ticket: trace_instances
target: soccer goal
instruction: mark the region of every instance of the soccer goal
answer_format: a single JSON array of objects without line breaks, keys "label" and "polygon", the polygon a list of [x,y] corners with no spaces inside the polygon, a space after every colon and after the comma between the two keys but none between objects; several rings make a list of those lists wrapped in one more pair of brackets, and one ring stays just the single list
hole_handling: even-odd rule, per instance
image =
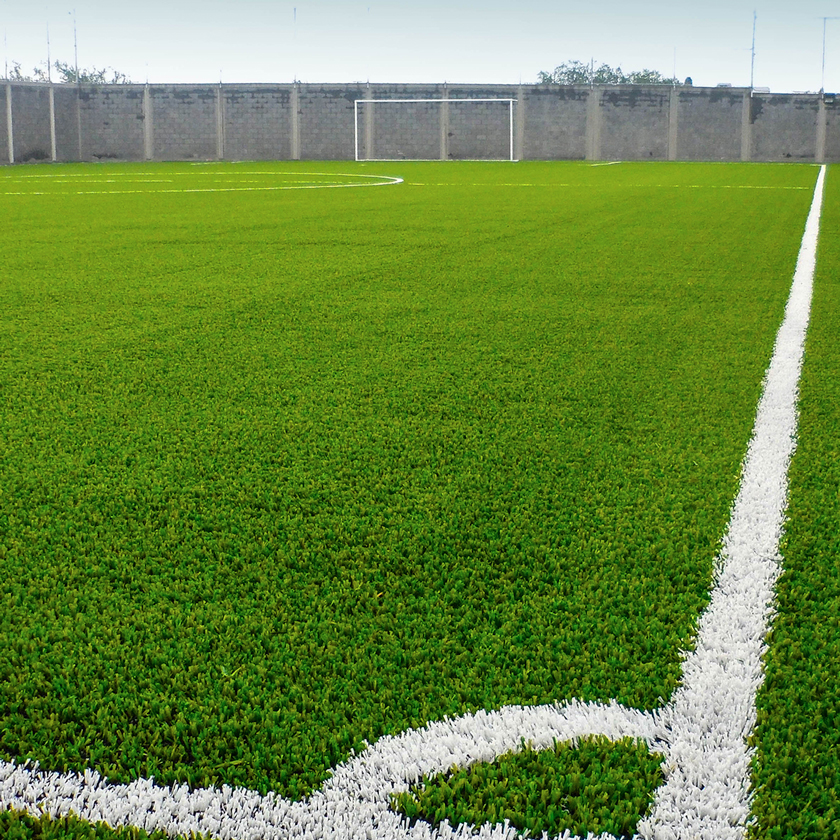
[{"label": "soccer goal", "polygon": [[516,99],[488,98],[453,99],[355,99],[355,156],[357,161],[427,160],[458,160],[515,161],[514,142],[514,128]]}]

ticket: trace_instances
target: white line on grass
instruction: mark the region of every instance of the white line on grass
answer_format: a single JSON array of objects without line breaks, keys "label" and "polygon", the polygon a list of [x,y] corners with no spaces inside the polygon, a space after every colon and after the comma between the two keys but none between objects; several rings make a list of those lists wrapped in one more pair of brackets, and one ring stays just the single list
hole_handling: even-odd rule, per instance
[{"label": "white line on grass", "polygon": [[755,697],[763,678],[761,659],[771,618],[774,587],[780,572],[779,544],[786,508],[788,467],[795,447],[797,389],[810,310],[825,173],[824,165],[820,170],[805,229],[783,322],[778,332],[742,474],[741,486],[735,501],[709,606],[700,619],[696,649],[685,658],[682,684],[666,707],[657,713],[662,742],[666,749],[666,784],[658,791],[652,815],[638,828],[641,836],[658,838],[742,838],[749,815],[749,752],[745,740],[754,728],[756,717]]},{"label": "white line on grass", "polygon": [[[174,177],[189,177],[239,178],[244,175],[259,175],[269,177],[326,177],[361,178],[372,180],[400,181],[390,176],[359,173],[339,173],[274,170],[252,170],[227,172],[223,170],[216,171],[182,172],[177,171],[169,173]],[[160,172],[97,172],[92,169],[87,172],[74,173],[52,172],[25,174],[15,174],[7,180],[41,179],[39,180],[84,179],[88,180],[107,179],[130,180],[147,177],[160,178]],[[227,164],[210,164],[221,167]]]},{"label": "white line on grass", "polygon": [[[637,183],[635,184],[621,184],[623,188],[641,189],[648,188],[679,189],[731,189],[799,191],[811,190],[809,186],[752,185],[689,184],[651,184]],[[591,185],[565,183],[549,183],[545,182],[537,183],[513,182],[498,183],[494,182],[466,183],[440,182],[433,183],[423,182],[406,182],[408,186],[466,187],[484,187],[488,188],[505,187],[527,187],[556,188],[585,187],[591,190]],[[609,189],[614,189],[616,185],[611,185]]]},{"label": "white line on grass", "polygon": [[780,571],[778,547],[786,506],[787,470],[795,445],[797,387],[809,315],[825,170],[821,166],[784,317],[778,333],[721,556],[709,606],[701,617],[695,649],[685,657],[682,683],[668,704],[651,712],[610,704],[571,702],[531,707],[509,706],[493,712],[480,711],[383,738],[335,769],[321,789],[300,803],[230,787],[190,790],[185,786],[162,787],[145,778],[128,785],[109,785],[94,772],[64,774],[43,772],[32,766],[0,762],[0,805],[40,816],[74,813],[84,819],[179,834],[206,833],[223,839],[376,840],[464,840],[469,837],[510,840],[517,832],[506,824],[433,828],[422,822],[412,827],[389,807],[390,795],[404,791],[421,778],[519,749],[524,739],[538,749],[550,747],[556,741],[595,735],[639,738],[664,755],[665,783],[657,790],[651,814],[639,823],[638,836],[652,840],[735,840],[744,836],[750,810],[748,737],[756,722],[755,695],[763,679],[761,661],[771,617],[774,586]]},{"label": "white line on grass", "polygon": [[[5,191],[0,194],[13,196],[26,195],[108,195],[131,194],[213,193],[251,191],[275,191],[389,186],[403,183],[403,178],[380,175],[333,173],[235,172],[234,176],[253,174],[272,176],[351,178],[363,178],[368,180],[356,183],[322,183],[292,184],[273,186],[172,188],[143,190],[139,189],[72,190],[58,191]],[[114,179],[94,181],[94,183],[132,183],[133,179]],[[197,174],[223,177],[222,173],[200,172],[202,173],[182,173],[186,177],[192,177]],[[70,175],[21,176],[44,178],[62,178],[75,177]]]}]

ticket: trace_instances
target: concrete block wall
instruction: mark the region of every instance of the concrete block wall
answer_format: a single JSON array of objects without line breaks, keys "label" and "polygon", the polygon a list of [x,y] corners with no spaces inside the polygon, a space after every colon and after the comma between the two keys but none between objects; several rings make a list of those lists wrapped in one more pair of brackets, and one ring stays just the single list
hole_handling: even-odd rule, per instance
[{"label": "concrete block wall", "polygon": [[79,135],[79,101],[76,90],[71,87],[56,85],[54,89],[54,112],[56,147],[56,160],[64,162],[78,160],[80,156]]},{"label": "concrete block wall", "polygon": [[279,86],[254,85],[223,87],[219,89],[221,98],[221,117],[223,132],[219,157],[231,160],[265,160],[288,159],[293,158],[292,111],[293,86]]},{"label": "concrete block wall", "polygon": [[741,136],[744,125],[744,110],[749,104],[749,91],[712,88],[688,88],[678,89],[678,122],[676,159],[691,160],[733,161],[741,158]]},{"label": "concrete block wall", "polygon": [[13,139],[14,158],[16,162],[50,161],[52,157],[52,149],[50,119],[50,89],[48,85],[26,84],[24,85],[12,85]]},{"label": "concrete block wall", "polygon": [[816,156],[818,114],[820,109],[818,97],[792,94],[776,95],[764,95],[754,94],[751,99],[750,129],[751,139],[751,159],[771,161],[814,161]]},{"label": "concrete block wall", "polygon": [[635,86],[616,86],[597,90],[595,96],[600,94],[597,115],[599,122],[600,152],[596,157],[611,160],[668,160],[668,147],[671,88],[663,86],[643,88]]},{"label": "concrete block wall", "polygon": [[8,131],[9,127],[7,95],[11,93],[11,86],[3,83],[0,87],[0,163],[10,163],[13,159],[12,150],[10,147]]},{"label": "concrete block wall", "polygon": [[145,92],[143,86],[132,85],[122,88],[107,86],[93,86],[83,87],[78,90],[78,124],[75,144],[77,159],[88,161],[113,159],[135,161],[145,159],[144,131],[145,121]]},{"label": "concrete block wall", "polygon": [[825,98],[824,107],[825,131],[824,154],[824,159],[831,161],[840,161],[840,95]]},{"label": "concrete block wall", "polygon": [[448,135],[447,157],[456,160],[502,160],[511,158],[511,140],[509,124],[510,107],[507,103],[493,102],[482,102],[469,105],[466,101],[450,100],[448,111]]},{"label": "concrete block wall", "polygon": [[454,160],[509,159],[511,152],[510,107],[507,102],[484,102],[467,105],[458,100],[481,99],[517,99],[517,88],[468,86],[450,88],[449,93],[446,157]]},{"label": "concrete block wall", "polygon": [[301,159],[323,160],[355,159],[355,100],[373,98],[369,94],[369,90],[364,85],[300,85],[298,90],[300,154]]},{"label": "concrete block wall", "polygon": [[154,86],[150,88],[151,110],[153,125],[153,145],[152,158],[158,160],[186,160],[193,159],[206,160],[218,157],[218,125],[217,112],[218,86],[173,85],[169,86]]},{"label": "concrete block wall", "polygon": [[[407,158],[433,160],[441,158],[441,138],[448,101],[441,99],[440,104],[427,102],[408,103],[370,103],[360,106],[359,123],[359,147],[360,159],[403,159]],[[398,98],[394,97],[381,97],[376,91],[376,98]]]},{"label": "concrete block wall", "polygon": [[9,83],[1,86],[4,105],[10,91],[11,109],[0,109],[0,161],[9,161],[8,136],[13,137],[13,162],[45,160],[165,160],[274,159],[353,160],[356,144],[355,101],[370,99],[440,99],[441,105],[425,103],[361,106],[359,138],[361,157],[386,158],[472,159],[509,157],[511,132],[508,106],[504,103],[463,104],[464,99],[514,99],[514,154],[519,159],[840,161],[840,105],[833,96],[756,94],[748,89],[651,86],[566,87],[546,85],[424,85],[364,84],[81,86]]},{"label": "concrete block wall", "polygon": [[588,87],[561,87],[542,85],[525,88],[517,93],[517,120],[522,139],[522,148],[517,150],[517,156],[523,159],[556,160],[584,160],[587,154],[587,109],[591,91]]}]

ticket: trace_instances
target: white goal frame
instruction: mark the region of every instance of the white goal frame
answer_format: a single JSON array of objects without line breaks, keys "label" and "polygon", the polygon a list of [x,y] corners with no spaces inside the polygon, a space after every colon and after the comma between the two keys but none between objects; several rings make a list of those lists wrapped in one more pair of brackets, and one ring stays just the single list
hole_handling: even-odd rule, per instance
[{"label": "white goal frame", "polygon": [[497,98],[427,98],[405,99],[360,99],[354,100],[354,127],[355,161],[360,162],[382,162],[403,160],[416,161],[437,161],[449,158],[392,158],[360,157],[360,139],[362,131],[360,127],[360,114],[362,110],[360,106],[381,104],[416,103],[430,103],[442,105],[454,104],[500,102],[508,104],[509,116],[509,158],[480,158],[475,160],[492,162],[497,161],[504,161],[517,162],[514,147],[514,118],[515,106],[519,101],[515,98]]}]

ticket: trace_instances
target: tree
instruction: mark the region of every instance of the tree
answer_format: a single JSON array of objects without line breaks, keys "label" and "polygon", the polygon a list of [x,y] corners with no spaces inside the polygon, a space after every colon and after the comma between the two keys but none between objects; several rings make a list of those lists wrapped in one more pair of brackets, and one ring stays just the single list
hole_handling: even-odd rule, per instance
[{"label": "tree", "polygon": [[55,61],[54,66],[59,75],[59,82],[64,83],[76,83],[97,85],[112,84],[130,84],[131,80],[127,75],[108,67],[100,69],[94,67],[90,69],[79,69],[77,79],[76,68],[65,62]]},{"label": "tree", "polygon": [[623,72],[620,66],[615,69],[606,64],[601,64],[592,74],[592,83],[597,84],[627,84],[628,78]]},{"label": "tree", "polygon": [[[92,85],[119,84],[130,84],[131,80],[128,76],[110,67],[102,68],[80,68],[77,75],[76,68],[69,63],[56,60],[52,66],[56,72],[56,81],[65,84],[73,84],[77,83]],[[9,81],[43,82],[49,81],[49,75],[44,66],[40,65],[34,68],[31,75],[22,71],[20,62],[13,61],[8,77]]]},{"label": "tree", "polygon": [[33,68],[32,75],[27,74],[22,71],[20,62],[12,61],[11,69],[8,75],[8,80],[13,81],[24,81],[28,82],[39,81],[47,81],[47,74],[43,67],[40,66]]},{"label": "tree", "polygon": [[576,85],[587,85],[591,83],[591,77],[590,66],[579,61],[573,60],[562,64],[555,68],[553,72],[547,73],[542,71],[538,74],[539,82],[545,84]]},{"label": "tree", "polygon": [[595,84],[604,85],[627,84],[657,84],[678,85],[679,81],[675,78],[664,77],[659,71],[645,69],[624,74],[620,66],[615,68],[605,63],[596,68],[591,64],[586,64],[577,60],[572,60],[559,65],[551,72],[539,71],[538,76],[538,83],[543,84],[574,85],[588,85]]},{"label": "tree", "polygon": [[644,70],[631,72],[628,77],[630,84],[644,84],[648,85],[655,84],[680,84],[675,78],[664,78],[660,72],[655,70],[643,69]]}]

